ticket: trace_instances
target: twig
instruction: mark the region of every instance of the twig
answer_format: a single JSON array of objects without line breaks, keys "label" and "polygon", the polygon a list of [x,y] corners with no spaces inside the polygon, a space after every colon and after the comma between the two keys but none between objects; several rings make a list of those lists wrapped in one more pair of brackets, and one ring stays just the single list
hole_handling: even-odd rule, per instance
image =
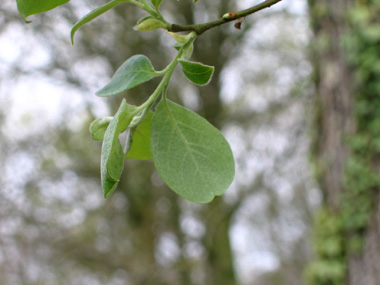
[{"label": "twig", "polygon": [[170,25],[168,31],[174,32],[189,31],[194,31],[199,35],[210,29],[215,27],[235,20],[252,14],[269,7],[283,0],[267,0],[263,2],[250,8],[234,13],[228,13],[216,20],[209,22],[201,24],[189,25],[180,25],[174,24]]}]

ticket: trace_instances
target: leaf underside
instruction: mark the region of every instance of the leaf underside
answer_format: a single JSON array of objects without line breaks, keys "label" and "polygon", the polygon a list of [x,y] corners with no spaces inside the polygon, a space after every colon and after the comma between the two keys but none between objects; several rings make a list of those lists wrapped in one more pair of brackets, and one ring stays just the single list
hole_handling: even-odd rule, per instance
[{"label": "leaf underside", "polygon": [[92,136],[92,139],[98,141],[102,141],[104,138],[105,133],[113,117],[102,117],[104,118],[99,118],[93,121],[90,125],[89,130]]},{"label": "leaf underside", "polygon": [[192,202],[199,203],[206,203],[223,194],[232,182],[234,175],[234,161],[231,149],[228,143],[220,132],[203,118],[191,111],[181,106],[169,101],[162,101],[158,106],[152,121],[151,136],[151,144],[153,160],[159,175],[168,186],[179,195]]},{"label": "leaf underside", "polygon": [[116,188],[123,170],[124,160],[124,153],[119,138],[120,133],[125,131],[136,113],[136,108],[126,103],[125,99],[123,99],[118,111],[111,121],[104,135],[104,140],[101,153],[101,176],[102,186],[105,198],[109,197]]}]

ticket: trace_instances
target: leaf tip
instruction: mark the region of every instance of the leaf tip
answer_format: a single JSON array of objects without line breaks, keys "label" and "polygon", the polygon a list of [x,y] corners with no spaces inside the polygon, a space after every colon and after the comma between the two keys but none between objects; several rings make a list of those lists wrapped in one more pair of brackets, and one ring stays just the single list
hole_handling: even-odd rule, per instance
[{"label": "leaf tip", "polygon": [[118,184],[119,180],[116,180],[112,179],[112,181],[108,180],[107,181],[103,181],[102,185],[103,187],[103,194],[105,199],[107,199],[115,190]]}]

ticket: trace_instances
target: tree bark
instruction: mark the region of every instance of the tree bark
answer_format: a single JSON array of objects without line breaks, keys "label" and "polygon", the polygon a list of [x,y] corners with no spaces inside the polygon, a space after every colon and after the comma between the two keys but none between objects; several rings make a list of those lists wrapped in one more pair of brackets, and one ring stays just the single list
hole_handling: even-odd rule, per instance
[{"label": "tree bark", "polygon": [[[347,18],[347,12],[353,9],[355,4],[368,5],[365,1],[357,2],[353,0],[309,0],[309,5],[313,31],[314,32],[313,55],[312,59],[315,71],[315,89],[317,97],[318,113],[316,122],[317,132],[314,151],[320,171],[318,177],[324,198],[324,203],[330,211],[339,215],[342,210],[342,195],[347,191],[345,183],[345,169],[350,153],[350,148],[348,137],[356,134],[361,130],[355,118],[355,92],[364,92],[357,89],[355,73],[355,66],[349,64],[343,46],[343,37],[351,28]],[[376,201],[366,228],[358,232],[363,240],[364,246],[360,252],[354,253],[345,247],[345,260],[347,268],[345,283],[351,285],[373,285],[380,284],[380,273],[377,267],[380,263],[380,204],[377,190],[371,197]],[[349,242],[349,235],[343,234],[344,244]],[[374,8],[370,13],[376,13]],[[372,122],[370,117],[367,124]],[[374,157],[369,160],[373,161]]]},{"label": "tree bark", "polygon": [[[341,47],[342,37],[347,28],[344,18],[348,7],[353,4],[353,0],[339,0],[333,1],[323,0],[313,1],[309,1],[314,32],[316,41],[313,44],[313,60],[315,71],[315,75],[317,102],[318,109],[317,120],[316,156],[321,167],[320,180],[320,185],[327,203],[332,208],[336,210],[339,208],[340,198],[343,191],[344,191],[343,180],[345,162],[348,155],[348,147],[345,139],[348,135],[353,133],[354,127],[354,122],[352,114],[353,110],[353,97],[351,85],[353,81],[352,74],[350,68],[346,62],[344,53]],[[322,9],[327,9],[323,15],[319,14]]]}]

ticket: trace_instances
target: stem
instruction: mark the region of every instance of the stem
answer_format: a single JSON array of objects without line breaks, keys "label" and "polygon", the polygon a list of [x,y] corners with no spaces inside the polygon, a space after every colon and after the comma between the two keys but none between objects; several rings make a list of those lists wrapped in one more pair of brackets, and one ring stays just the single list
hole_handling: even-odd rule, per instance
[{"label": "stem", "polygon": [[169,27],[170,27],[170,25],[163,17],[158,9],[151,8],[153,7],[145,1],[147,0],[141,0],[141,7],[153,17],[163,22]]},{"label": "stem", "polygon": [[189,25],[182,25],[172,24],[168,30],[172,32],[190,31],[194,31],[198,35],[200,35],[206,31],[217,26],[221,25],[252,14],[269,7],[283,0],[266,0],[266,1],[247,9],[234,13],[229,13],[228,17],[222,17],[216,20],[209,22],[201,24]]},{"label": "stem", "polygon": [[175,69],[178,63],[178,59],[180,59],[188,46],[194,41],[196,37],[196,33],[193,33],[189,40],[183,45],[176,56],[166,68],[161,72],[165,72],[165,75],[151,96],[141,105],[137,108],[138,112],[142,112],[141,114],[135,117],[132,121],[130,125],[131,128],[137,126],[145,117],[148,113],[151,107],[158,98],[162,91],[166,89],[169,83],[171,76]]}]

